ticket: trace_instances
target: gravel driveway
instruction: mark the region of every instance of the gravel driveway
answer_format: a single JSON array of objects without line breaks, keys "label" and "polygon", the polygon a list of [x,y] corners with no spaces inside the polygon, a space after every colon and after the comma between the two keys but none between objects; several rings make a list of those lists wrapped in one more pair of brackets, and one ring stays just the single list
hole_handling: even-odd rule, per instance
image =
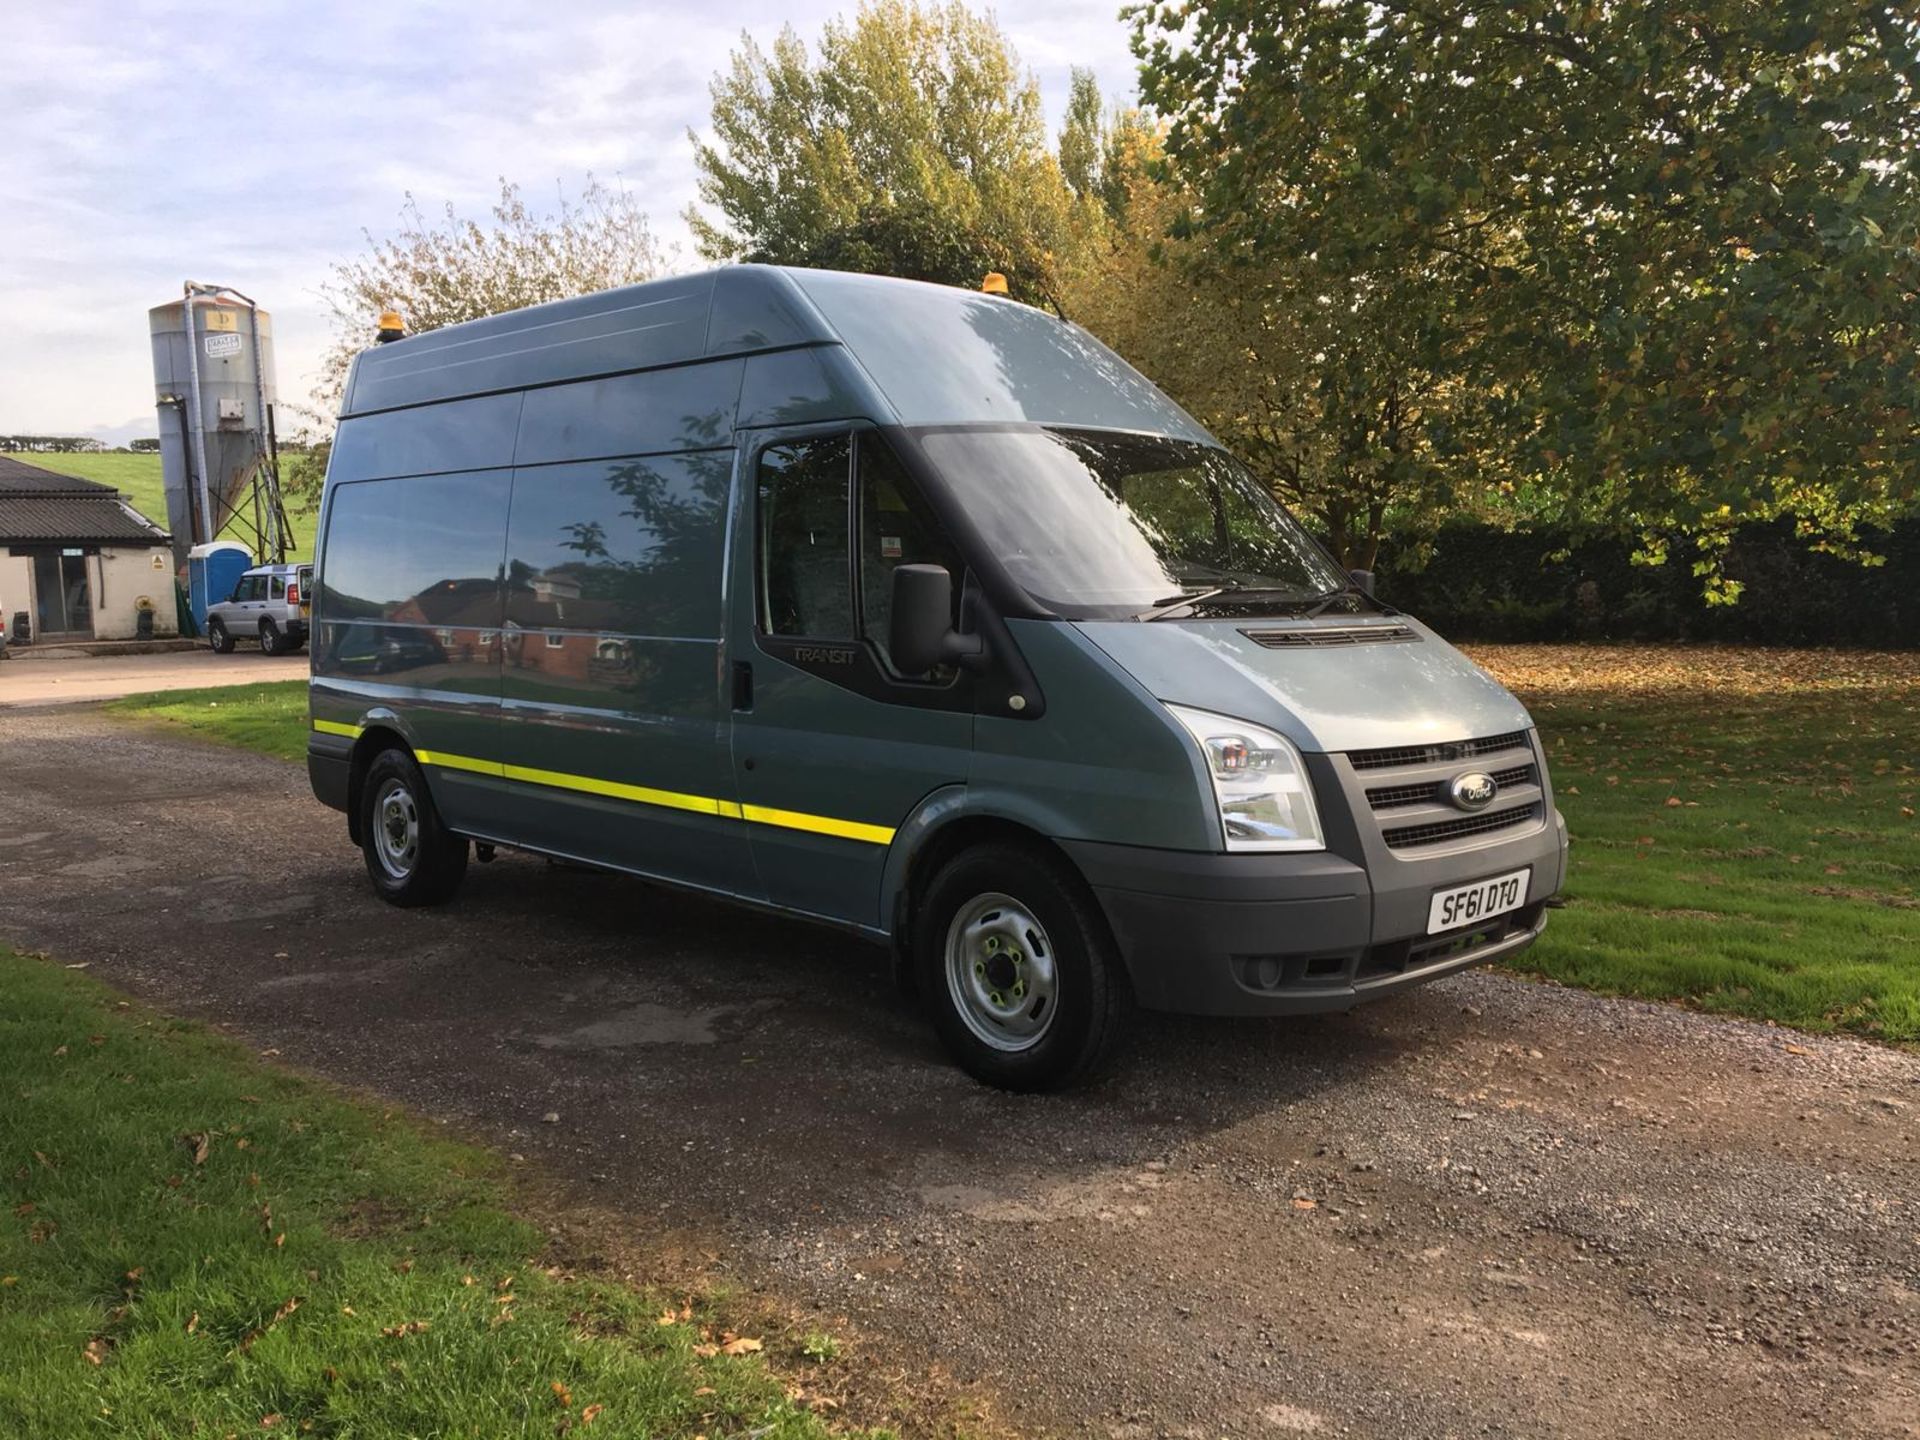
[{"label": "gravel driveway", "polygon": [[1342,1017],[1270,1025],[1151,1020],[1116,1077],[1076,1096],[1025,1099],[982,1090],[946,1064],[926,1028],[894,999],[880,955],[835,935],[516,856],[474,870],[451,909],[399,913],[373,901],[341,819],[315,805],[295,768],[118,727],[88,710],[0,715],[0,937],[54,954],[175,1011],[225,1022],[294,1062],[455,1121],[572,1179],[630,1222],[632,1244],[688,1237],[750,1283],[845,1315],[904,1358],[992,1390],[1004,1417],[1029,1427],[1099,1435],[1920,1436],[1920,1057],[1476,974]]}]

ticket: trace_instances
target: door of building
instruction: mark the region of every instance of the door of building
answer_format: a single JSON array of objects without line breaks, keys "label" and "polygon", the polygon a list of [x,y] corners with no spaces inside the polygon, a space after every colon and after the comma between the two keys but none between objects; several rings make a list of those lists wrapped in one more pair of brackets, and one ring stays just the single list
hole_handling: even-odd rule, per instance
[{"label": "door of building", "polygon": [[81,549],[66,549],[61,551],[36,553],[33,558],[33,572],[35,615],[35,638],[77,634],[90,636],[92,632],[92,600],[87,557]]}]

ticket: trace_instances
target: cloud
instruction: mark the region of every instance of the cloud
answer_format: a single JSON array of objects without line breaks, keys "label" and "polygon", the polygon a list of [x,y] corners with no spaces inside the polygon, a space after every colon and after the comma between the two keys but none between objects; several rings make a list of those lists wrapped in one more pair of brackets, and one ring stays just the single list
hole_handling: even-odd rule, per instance
[{"label": "cloud", "polygon": [[[849,3],[792,0],[778,22],[744,0],[711,0],[697,8],[604,0],[551,3],[393,3],[212,5],[201,0],[82,0],[9,14],[7,78],[0,90],[0,191],[7,217],[0,276],[0,431],[126,431],[100,418],[152,413],[146,309],[178,297],[183,279],[233,284],[273,313],[282,397],[304,402],[316,381],[329,324],[318,294],[331,266],[392,227],[409,190],[429,212],[450,201],[464,213],[484,212],[505,176],[539,204],[561,186],[576,194],[590,172],[637,195],[663,241],[692,255],[681,213],[696,193],[688,130],[706,126],[709,83],[745,30],[766,43],[784,21],[809,37]],[[1110,97],[1130,96],[1133,64],[1115,0],[1029,0],[998,14],[1059,122],[1072,65],[1092,65]]]}]

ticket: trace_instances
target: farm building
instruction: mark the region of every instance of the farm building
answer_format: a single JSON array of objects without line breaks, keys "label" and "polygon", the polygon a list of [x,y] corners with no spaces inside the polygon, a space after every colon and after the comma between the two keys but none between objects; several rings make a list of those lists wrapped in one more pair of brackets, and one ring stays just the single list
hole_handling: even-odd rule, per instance
[{"label": "farm building", "polygon": [[121,639],[136,636],[142,599],[151,605],[155,635],[177,634],[174,575],[168,533],[131,507],[112,486],[62,475],[0,455],[0,610],[16,643],[24,632],[17,619],[24,613],[33,640]]}]

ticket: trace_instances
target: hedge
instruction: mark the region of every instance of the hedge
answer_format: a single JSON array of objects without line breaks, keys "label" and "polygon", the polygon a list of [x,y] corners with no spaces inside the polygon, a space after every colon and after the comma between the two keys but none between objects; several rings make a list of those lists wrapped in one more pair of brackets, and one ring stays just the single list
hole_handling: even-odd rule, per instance
[{"label": "hedge", "polygon": [[1427,563],[1419,569],[1383,557],[1375,588],[1382,599],[1428,622],[1452,639],[1498,641],[1640,640],[1874,647],[1920,646],[1920,518],[1860,536],[1865,547],[1885,557],[1885,564],[1872,567],[1809,551],[1787,522],[1741,528],[1727,553],[1726,573],[1746,586],[1738,604],[1708,606],[1690,566],[1694,553],[1684,538],[1672,541],[1665,565],[1633,564],[1633,543],[1618,539],[1570,540],[1566,533],[1501,531],[1481,526],[1453,525],[1440,530]]}]

